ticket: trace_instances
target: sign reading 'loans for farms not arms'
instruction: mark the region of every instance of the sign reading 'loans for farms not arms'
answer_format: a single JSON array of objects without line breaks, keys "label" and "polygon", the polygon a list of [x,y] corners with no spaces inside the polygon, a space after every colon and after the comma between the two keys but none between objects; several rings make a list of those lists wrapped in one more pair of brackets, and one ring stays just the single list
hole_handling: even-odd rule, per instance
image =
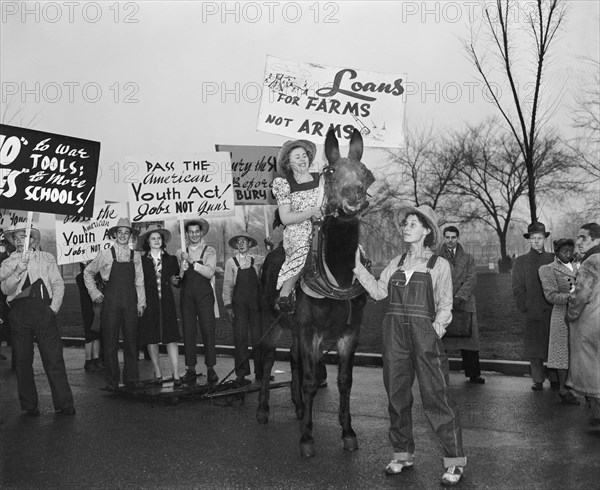
[{"label": "sign reading 'loans for farms not arms'", "polygon": [[272,192],[272,183],[277,174],[277,155],[280,147],[264,146],[224,145],[216,145],[216,150],[230,152],[232,156],[232,162],[233,182],[236,205],[272,205],[278,204]]},{"label": "sign reading 'loans for farms not arms'", "polygon": [[134,165],[136,170],[128,187],[129,215],[132,222],[200,217],[207,218],[234,216],[234,198],[230,154],[225,152],[213,152],[209,153],[182,155],[152,155],[128,157],[127,162]]},{"label": "sign reading 'loans for farms not arms'", "polygon": [[85,216],[91,216],[93,212],[100,148],[100,143],[83,139],[0,124],[0,195],[2,206],[10,209],[48,213]]},{"label": "sign reading 'loans for farms not arms'", "polygon": [[347,67],[336,67],[297,62],[268,56],[266,64],[257,129],[261,131],[283,135],[295,139],[307,139],[322,145],[329,128],[333,127],[338,138],[350,140],[354,128],[360,130],[365,146],[399,148],[404,146],[403,126],[405,105],[404,97],[406,74],[387,74],[354,69]]}]

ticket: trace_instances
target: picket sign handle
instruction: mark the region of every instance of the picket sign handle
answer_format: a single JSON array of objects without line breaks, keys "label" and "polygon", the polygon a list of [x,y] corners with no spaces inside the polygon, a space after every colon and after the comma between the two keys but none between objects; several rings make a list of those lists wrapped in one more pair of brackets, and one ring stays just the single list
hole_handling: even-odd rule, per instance
[{"label": "picket sign handle", "polygon": [[183,219],[179,219],[180,231],[181,247],[182,253],[185,252],[185,234],[184,221]]},{"label": "picket sign handle", "polygon": [[29,248],[30,236],[32,224],[33,215],[33,211],[28,211],[27,215],[26,232],[25,242],[23,252],[23,256],[27,252]]},{"label": "picket sign handle", "polygon": [[269,238],[270,234],[269,232],[268,213],[267,206],[265,205],[263,205],[263,212],[264,224],[265,238]]}]

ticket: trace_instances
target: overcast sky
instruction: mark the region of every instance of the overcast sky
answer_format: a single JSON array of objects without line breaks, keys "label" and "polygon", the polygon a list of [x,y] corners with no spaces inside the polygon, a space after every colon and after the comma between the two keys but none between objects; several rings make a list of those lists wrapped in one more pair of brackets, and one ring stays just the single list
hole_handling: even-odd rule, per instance
[{"label": "overcast sky", "polygon": [[[256,131],[259,102],[258,89],[262,82],[267,54],[293,60],[388,73],[407,73],[406,128],[433,124],[441,129],[481,120],[487,115],[496,113],[462,47],[462,40],[468,38],[470,19],[477,29],[482,11],[479,2],[297,2],[185,2],[2,2],[1,51],[2,112],[9,116],[19,107],[25,124],[36,114],[35,129],[101,141],[101,172],[96,199],[124,200],[125,196],[123,158],[129,154],[213,151],[215,144],[279,145],[288,138]],[[570,1],[568,18],[553,48],[551,63],[547,66],[545,95],[550,99],[563,90],[563,103],[550,122],[568,132],[570,99],[586,77],[582,56],[598,59],[599,1]],[[516,43],[519,61],[523,62],[519,80],[525,94],[534,75],[525,63],[531,56],[527,38],[521,37]],[[533,3],[524,1],[513,14],[516,30],[525,28],[525,12]],[[482,53],[486,46],[485,39],[480,38]],[[366,158],[377,159],[375,151]]]}]

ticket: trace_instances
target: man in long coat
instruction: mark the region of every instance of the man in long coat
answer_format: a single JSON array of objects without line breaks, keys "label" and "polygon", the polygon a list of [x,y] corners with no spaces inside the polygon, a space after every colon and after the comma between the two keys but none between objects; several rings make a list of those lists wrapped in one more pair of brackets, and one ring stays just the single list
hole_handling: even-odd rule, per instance
[{"label": "man in long coat", "polygon": [[596,223],[590,223],[582,226],[578,233],[576,244],[579,252],[583,255],[576,279],[576,285],[570,296],[566,315],[566,319],[570,325],[570,369],[567,384],[577,391],[588,397],[592,410],[590,423],[600,426],[600,276],[600,225]]},{"label": "man in long coat", "polygon": [[544,251],[545,240],[549,235],[543,223],[537,222],[529,225],[528,230],[523,236],[528,239],[531,247],[529,252],[516,258],[514,264],[512,272],[512,287],[517,307],[525,316],[524,349],[523,358],[529,360],[533,382],[532,389],[538,391],[543,389],[543,383],[545,379],[544,361],[547,360],[550,322],[552,309],[552,305],[546,300],[538,273],[540,267],[553,262],[554,254]]},{"label": "man in long coat", "polygon": [[[473,383],[484,384],[485,380],[481,375],[479,356],[479,337],[475,299],[473,292],[476,284],[476,276],[475,265],[473,256],[465,251],[458,241],[460,235],[458,229],[453,226],[447,226],[443,232],[445,243],[440,247],[439,255],[447,259],[451,267],[453,287],[453,313],[458,310],[466,311],[471,314],[472,333],[471,337],[453,337],[443,336],[444,350],[461,350],[462,362],[465,375]],[[459,321],[457,316],[452,321]]]}]

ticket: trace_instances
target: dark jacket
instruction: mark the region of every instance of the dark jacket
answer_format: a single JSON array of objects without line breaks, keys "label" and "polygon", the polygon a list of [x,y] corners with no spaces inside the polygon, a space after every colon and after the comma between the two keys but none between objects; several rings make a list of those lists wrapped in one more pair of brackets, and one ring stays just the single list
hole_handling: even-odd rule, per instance
[{"label": "dark jacket", "polygon": [[528,359],[535,358],[547,358],[549,330],[552,306],[545,298],[541,282],[539,278],[539,267],[554,262],[554,254],[545,251],[539,253],[532,249],[528,253],[520,256],[515,259],[512,272],[512,287],[517,307],[526,317],[526,327],[524,333],[524,358]]},{"label": "dark jacket", "polygon": [[479,337],[474,291],[477,279],[475,268],[474,257],[470,254],[466,253],[461,245],[457,244],[454,256],[449,252],[448,248],[443,244],[439,251],[439,255],[447,259],[450,264],[453,284],[453,298],[461,300],[460,309],[472,313],[472,335],[470,338],[448,337],[443,338],[444,346],[446,350],[453,350],[460,349],[477,351],[480,349],[479,342]]},{"label": "dark jacket", "polygon": [[162,256],[161,291],[161,299],[159,300],[157,283],[154,262],[149,255],[142,256],[142,264],[147,306],[140,320],[139,329],[140,345],[149,344],[177,342],[179,338],[175,302],[170,279],[174,275],[179,275],[179,266],[176,257],[165,252]]}]

